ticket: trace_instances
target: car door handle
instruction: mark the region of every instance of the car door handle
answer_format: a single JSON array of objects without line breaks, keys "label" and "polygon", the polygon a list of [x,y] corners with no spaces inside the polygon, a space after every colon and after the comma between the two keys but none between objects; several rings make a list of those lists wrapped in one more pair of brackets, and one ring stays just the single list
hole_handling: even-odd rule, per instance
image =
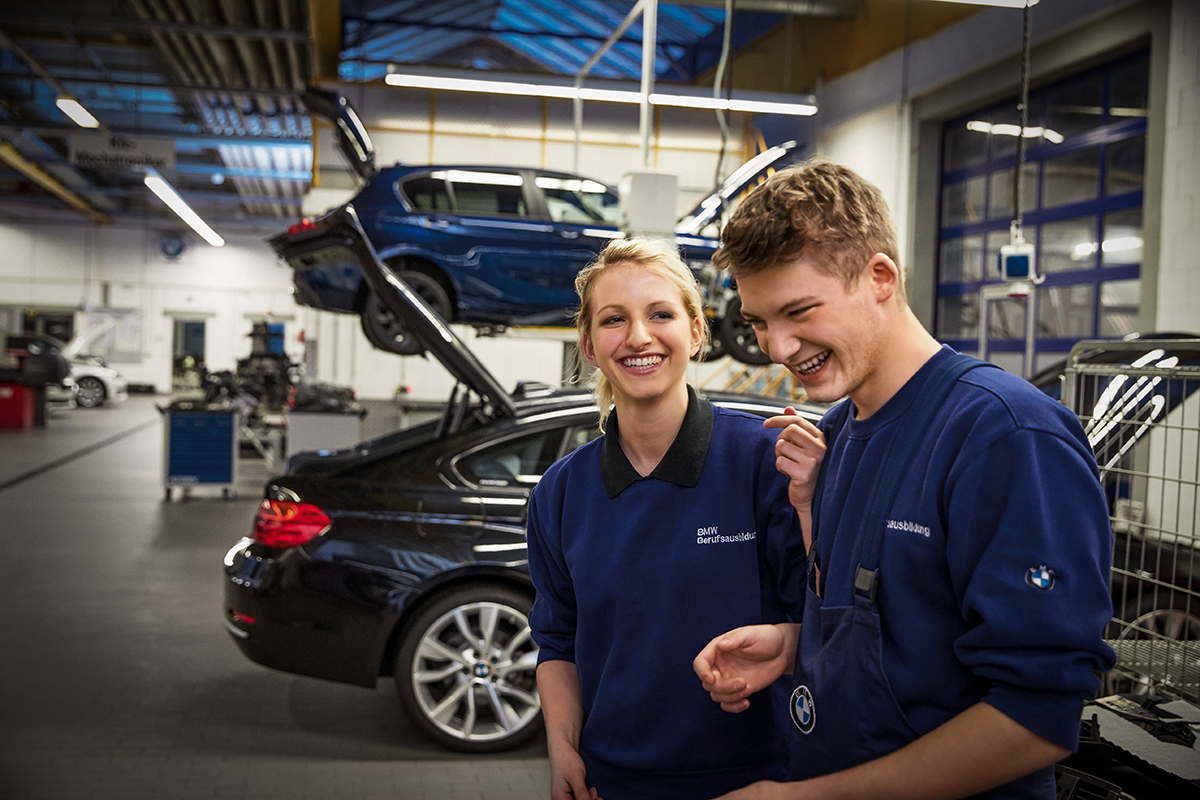
[{"label": "car door handle", "polygon": [[568,239],[576,239],[580,235],[578,231],[565,230],[561,230],[557,233],[563,238]]}]

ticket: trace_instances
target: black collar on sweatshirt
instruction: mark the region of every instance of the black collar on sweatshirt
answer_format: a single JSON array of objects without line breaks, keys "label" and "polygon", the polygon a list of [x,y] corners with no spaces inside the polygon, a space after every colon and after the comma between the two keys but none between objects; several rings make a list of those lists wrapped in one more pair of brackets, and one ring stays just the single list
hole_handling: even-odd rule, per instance
[{"label": "black collar on sweatshirt", "polygon": [[[685,488],[692,488],[697,485],[711,437],[714,418],[713,406],[706,400],[698,397],[693,387],[688,385],[688,406],[680,430],[664,457],[649,476],[670,482]],[[601,472],[608,497],[613,499],[641,477],[630,463],[618,441],[618,422],[615,410],[608,418],[601,457]]]}]

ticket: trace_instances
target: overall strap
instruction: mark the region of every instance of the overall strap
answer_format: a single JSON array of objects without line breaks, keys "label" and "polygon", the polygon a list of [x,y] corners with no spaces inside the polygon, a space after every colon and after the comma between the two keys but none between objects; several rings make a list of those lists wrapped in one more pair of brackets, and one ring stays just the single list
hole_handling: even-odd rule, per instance
[{"label": "overall strap", "polygon": [[994,365],[957,352],[937,366],[899,422],[900,426],[887,456],[865,517],[865,535],[860,561],[855,574],[855,592],[874,602],[879,580],[878,559],[888,515],[918,446],[927,434],[935,417],[939,412],[946,398],[961,376],[975,368]]},{"label": "overall strap", "polygon": [[[808,554],[808,569],[810,575],[816,562],[817,554],[816,542],[820,504],[826,479],[827,469],[827,462],[823,461],[818,470],[818,476],[811,505],[811,544]],[[826,454],[832,452],[833,443],[849,418],[851,403],[850,399],[846,399],[826,413],[825,417],[829,420],[829,425],[825,432]]]}]

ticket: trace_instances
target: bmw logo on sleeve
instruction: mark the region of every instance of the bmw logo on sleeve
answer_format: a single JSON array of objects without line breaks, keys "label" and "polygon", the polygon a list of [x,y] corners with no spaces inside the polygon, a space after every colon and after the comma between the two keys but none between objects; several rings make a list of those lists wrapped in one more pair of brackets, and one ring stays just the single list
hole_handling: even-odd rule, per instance
[{"label": "bmw logo on sleeve", "polygon": [[813,730],[815,723],[815,710],[811,693],[806,686],[801,685],[795,689],[791,698],[790,711],[792,719],[802,733],[807,734]]},{"label": "bmw logo on sleeve", "polygon": [[1055,584],[1055,572],[1044,565],[1030,568],[1027,572],[1025,578],[1027,584],[1039,590],[1047,590],[1052,589]]}]

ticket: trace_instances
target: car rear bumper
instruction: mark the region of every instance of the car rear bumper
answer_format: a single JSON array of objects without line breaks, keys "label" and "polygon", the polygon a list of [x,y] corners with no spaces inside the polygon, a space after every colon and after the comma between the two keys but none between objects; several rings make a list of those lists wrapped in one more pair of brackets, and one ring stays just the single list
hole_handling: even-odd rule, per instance
[{"label": "car rear bumper", "polygon": [[361,579],[353,569],[325,562],[313,562],[296,550],[278,552],[242,540],[226,557],[223,624],[243,654],[256,663],[290,673],[374,688],[381,671],[382,657],[396,617],[377,603],[355,602],[354,590]]}]

